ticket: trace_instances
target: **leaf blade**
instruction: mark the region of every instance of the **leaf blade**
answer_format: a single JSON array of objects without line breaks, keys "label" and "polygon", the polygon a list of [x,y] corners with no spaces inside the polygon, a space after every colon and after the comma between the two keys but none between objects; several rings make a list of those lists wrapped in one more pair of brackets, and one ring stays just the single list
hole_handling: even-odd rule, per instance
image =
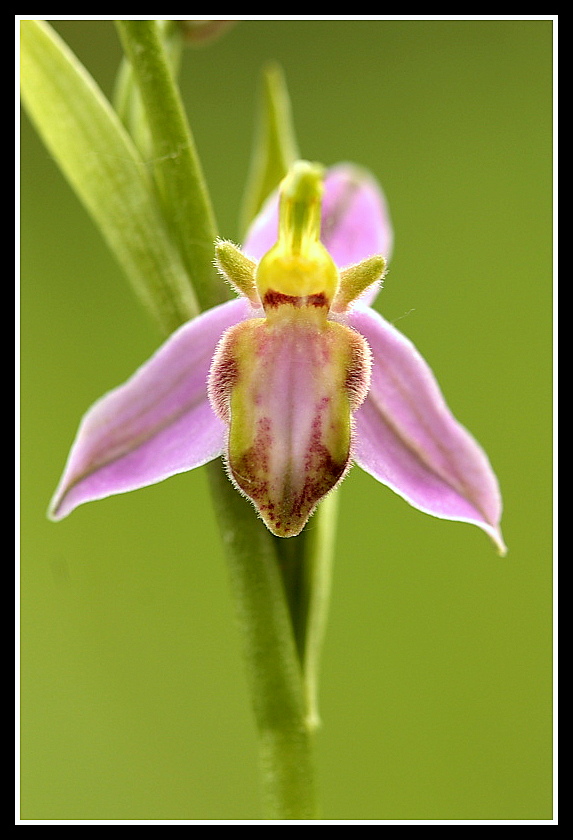
[{"label": "leaf blade", "polygon": [[138,297],[151,312],[164,332],[168,333],[197,313],[198,306],[182,260],[169,234],[146,167],[115,113],[93,79],[49,25],[39,20],[21,20],[21,90],[23,103],[45,144],[75,192],[90,214],[127,275]]}]

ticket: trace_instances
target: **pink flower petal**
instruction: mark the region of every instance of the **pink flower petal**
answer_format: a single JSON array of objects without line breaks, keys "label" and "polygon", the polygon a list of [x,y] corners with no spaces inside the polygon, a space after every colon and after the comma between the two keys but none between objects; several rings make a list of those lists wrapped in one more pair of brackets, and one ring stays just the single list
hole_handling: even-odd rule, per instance
[{"label": "pink flower petal", "polygon": [[[322,226],[321,239],[338,267],[342,268],[357,263],[370,256],[381,254],[388,262],[391,256],[393,240],[393,232],[384,194],[372,175],[354,165],[343,163],[329,169],[325,178],[322,211]],[[242,249],[251,258],[258,260],[276,243],[278,228],[278,192],[274,192],[269,198],[250,228]],[[361,300],[370,304],[377,292],[377,286],[367,291]]]},{"label": "pink flower petal", "polygon": [[225,330],[249,315],[250,309],[246,300],[239,299],[222,304],[181,327],[163,345],[128,381],[96,402],[83,418],[62,478],[50,507],[50,518],[61,519],[82,503],[139,488],[201,465],[219,456],[224,448],[225,426],[215,415],[207,398],[207,378],[215,348]]},{"label": "pink flower petal", "polygon": [[347,164],[340,164],[329,169],[325,181],[325,190],[322,209],[322,226],[321,239],[335,262],[340,268],[357,263],[366,258],[375,255],[382,255],[388,264],[391,258],[393,243],[393,231],[385,198],[380,186],[371,174],[355,165]]},{"label": "pink flower petal", "polygon": [[349,324],[361,333],[368,341],[372,354],[372,380],[369,395],[355,415],[356,433],[355,460],[363,469],[388,486],[417,508],[440,518],[474,523],[487,532],[503,554],[505,549],[500,529],[501,503],[497,481],[486,455],[467,430],[456,421],[447,407],[431,370],[410,342],[373,310],[357,307],[349,316]]}]

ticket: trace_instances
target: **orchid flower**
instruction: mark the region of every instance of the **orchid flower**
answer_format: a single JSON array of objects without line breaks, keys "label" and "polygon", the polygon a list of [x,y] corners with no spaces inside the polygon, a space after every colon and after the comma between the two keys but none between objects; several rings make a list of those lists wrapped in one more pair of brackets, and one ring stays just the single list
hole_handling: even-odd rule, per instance
[{"label": "orchid flower", "polygon": [[410,341],[371,307],[391,255],[392,230],[384,195],[372,176],[352,165],[341,164],[324,172],[317,165],[297,161],[251,225],[241,250],[226,240],[215,244],[217,267],[239,295],[186,323],[123,385],[104,396],[85,414],[49,512],[53,519],[61,519],[80,504],[149,485],[223,456],[230,480],[249,498],[271,532],[285,538],[299,534],[320,501],[337,486],[355,463],[420,510],[440,518],[474,523],[485,531],[503,554],[505,549],[499,525],[501,504],[497,481],[483,449],[450,413],[430,368]]}]

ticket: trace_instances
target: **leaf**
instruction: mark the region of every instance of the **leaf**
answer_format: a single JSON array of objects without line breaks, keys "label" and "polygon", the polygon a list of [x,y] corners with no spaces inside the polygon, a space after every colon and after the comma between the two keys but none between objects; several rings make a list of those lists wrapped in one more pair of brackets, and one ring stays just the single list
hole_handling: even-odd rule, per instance
[{"label": "leaf", "polygon": [[35,20],[22,20],[21,25],[21,92],[24,105],[44,142],[72,187],[91,215],[131,282],[138,297],[151,312],[165,333],[169,333],[198,312],[198,306],[182,259],[169,233],[147,168],[114,111],[93,79],[48,24]]}]

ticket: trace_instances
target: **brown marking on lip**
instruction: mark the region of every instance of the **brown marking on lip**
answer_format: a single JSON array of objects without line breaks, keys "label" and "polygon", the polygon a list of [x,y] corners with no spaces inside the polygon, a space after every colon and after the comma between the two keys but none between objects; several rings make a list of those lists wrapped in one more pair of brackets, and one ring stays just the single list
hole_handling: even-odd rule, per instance
[{"label": "brown marking on lip", "polygon": [[265,294],[263,300],[263,306],[266,308],[276,308],[283,305],[289,305],[299,309],[304,306],[321,307],[328,308],[330,304],[328,299],[324,293],[320,293],[303,296],[288,295],[269,288]]},{"label": "brown marking on lip", "polygon": [[292,477],[285,474],[278,487],[269,476],[269,451],[273,444],[272,428],[269,418],[259,420],[253,445],[231,463],[233,478],[239,487],[255,504],[260,514],[272,532],[281,537],[293,536],[300,532],[319,501],[336,485],[346,472],[349,464],[349,451],[341,461],[333,459],[331,452],[322,442],[324,415],[331,398],[326,397],[321,400],[315,415],[305,457],[303,482],[297,486],[292,483]]},{"label": "brown marking on lip", "polygon": [[237,383],[239,376],[239,371],[235,354],[236,335],[242,324],[228,330],[217,349],[212,364],[208,384],[209,397],[216,414],[226,423],[230,422],[229,400],[233,388]]}]

